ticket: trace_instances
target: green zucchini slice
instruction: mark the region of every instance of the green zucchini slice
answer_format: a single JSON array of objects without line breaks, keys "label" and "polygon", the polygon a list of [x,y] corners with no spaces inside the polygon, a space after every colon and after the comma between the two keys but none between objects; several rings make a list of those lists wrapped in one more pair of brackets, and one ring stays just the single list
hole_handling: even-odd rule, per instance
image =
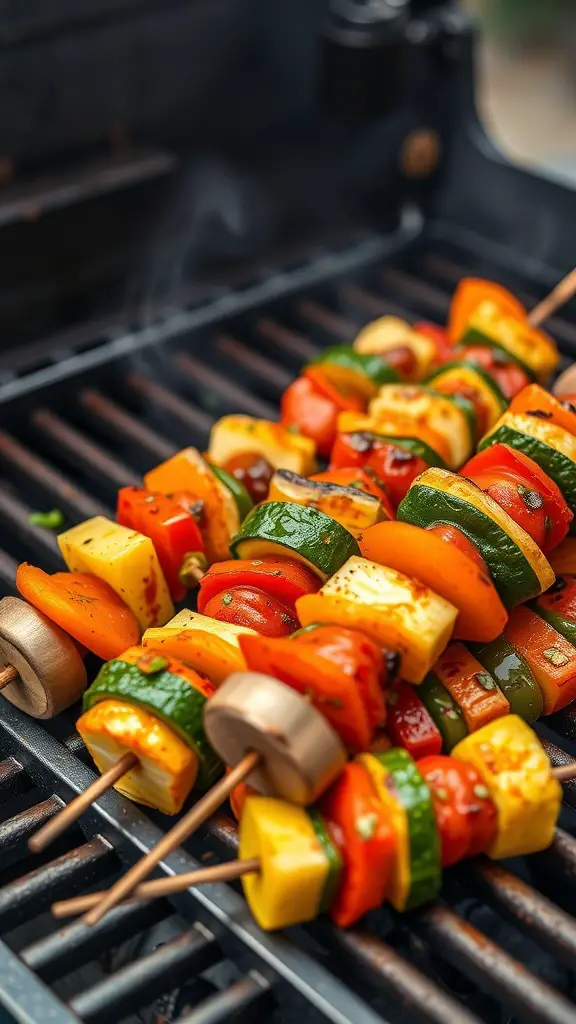
[{"label": "green zucchini slice", "polygon": [[143,708],[162,720],[195,751],[199,761],[197,788],[207,790],[222,773],[224,767],[220,759],[210,745],[204,732],[203,715],[207,698],[192,686],[190,682],[168,671],[155,672],[151,675],[141,672],[137,665],[127,663],[120,660],[113,660],[104,665],[83,697],[83,712],[87,711],[97,703],[109,699],[117,699]]},{"label": "green zucchini slice", "polygon": [[355,538],[340,524],[314,507],[304,507],[288,502],[273,502],[264,503],[256,507],[245,520],[238,534],[232,540],[230,546],[232,556],[241,559],[261,558],[269,555],[295,558],[309,567],[324,581],[334,574],[351,556],[360,556],[360,550]]}]

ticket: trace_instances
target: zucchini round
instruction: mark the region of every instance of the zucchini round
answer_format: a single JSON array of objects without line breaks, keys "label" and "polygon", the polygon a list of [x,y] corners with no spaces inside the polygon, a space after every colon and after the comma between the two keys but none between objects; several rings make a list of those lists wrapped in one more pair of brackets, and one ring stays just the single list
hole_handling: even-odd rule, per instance
[{"label": "zucchini round", "polygon": [[430,671],[418,689],[418,694],[426,708],[442,735],[444,752],[449,753],[455,745],[468,735],[468,729],[462,710],[434,672]]},{"label": "zucchini round", "polygon": [[[203,714],[207,698],[192,686],[190,682],[170,672],[162,670],[145,674],[134,664],[129,664],[120,660],[113,660],[104,665],[83,697],[83,712],[88,711],[101,701],[116,699],[142,708],[152,713],[164,722],[194,750],[199,762],[197,785],[200,790],[208,790],[223,770],[223,764],[208,742],[203,728]],[[159,661],[166,661],[160,656]]]},{"label": "zucchini round", "polygon": [[334,901],[341,879],[343,868],[343,860],[339,850],[331,837],[325,821],[320,812],[314,807],[308,807],[307,813],[311,821],[316,836],[326,856],[329,867],[319,906],[319,913],[325,913],[330,909]]},{"label": "zucchini round", "polygon": [[374,755],[388,773],[388,783],[395,793],[406,815],[407,821],[410,885],[404,905],[397,905],[392,901],[398,910],[413,909],[436,898],[440,890],[442,881],[441,850],[431,793],[416,764],[406,750],[393,748],[385,752]]},{"label": "zucchini round", "polygon": [[425,472],[415,481],[397,510],[397,519],[426,528],[441,524],[456,526],[475,544],[486,562],[498,592],[505,606],[509,608],[538,595],[552,584],[554,575],[549,563],[530,536],[516,524],[508,514],[478,487],[466,479],[438,469],[433,469]]},{"label": "zucchini round", "polygon": [[[501,418],[490,433],[483,438],[478,447],[481,450],[493,444],[503,443],[524,453],[540,466],[558,486],[572,511],[576,513],[576,438],[563,428],[529,415],[506,413]],[[571,525],[571,533],[576,529],[574,519]]]},{"label": "zucchini round", "polygon": [[314,507],[305,507],[287,502],[266,502],[254,508],[243,524],[239,533],[232,539],[230,547],[233,557],[244,559],[258,558],[270,555],[296,558],[310,568],[324,581],[338,570],[352,555],[360,556],[360,550],[354,537],[340,524]]}]

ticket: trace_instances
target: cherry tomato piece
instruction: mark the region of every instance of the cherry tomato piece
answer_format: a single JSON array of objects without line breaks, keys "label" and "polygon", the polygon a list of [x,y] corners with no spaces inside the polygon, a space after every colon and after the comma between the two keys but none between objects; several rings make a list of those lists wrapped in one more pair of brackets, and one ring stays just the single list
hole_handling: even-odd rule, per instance
[{"label": "cherry tomato piece", "polygon": [[298,621],[286,606],[257,588],[236,586],[220,593],[211,599],[204,607],[204,614],[220,621],[252,628],[262,636],[273,637],[288,636],[299,627]]},{"label": "cherry tomato piece", "polygon": [[260,455],[255,453],[241,453],[228,460],[222,468],[229,474],[242,483],[255,504],[266,500],[274,470],[270,463]]}]

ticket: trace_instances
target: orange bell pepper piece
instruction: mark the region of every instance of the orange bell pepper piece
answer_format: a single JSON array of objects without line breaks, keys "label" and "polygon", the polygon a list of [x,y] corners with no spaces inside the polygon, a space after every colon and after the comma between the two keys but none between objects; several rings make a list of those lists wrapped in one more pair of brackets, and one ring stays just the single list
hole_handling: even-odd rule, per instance
[{"label": "orange bell pepper piece", "polygon": [[451,643],[435,663],[433,671],[462,710],[469,732],[476,731],[489,722],[510,712],[509,702],[490,675],[462,643]]},{"label": "orange bell pepper piece", "polygon": [[535,416],[565,429],[572,435],[576,436],[576,413],[567,408],[549,392],[537,384],[533,383],[522,389],[513,399],[509,408],[510,412]]},{"label": "orange bell pepper piece", "polygon": [[50,575],[39,568],[23,562],[17,569],[16,585],[22,597],[73,637],[77,642],[104,660],[111,660],[140,641],[140,627],[133,613],[112,588],[102,580],[92,574],[60,572]]},{"label": "orange bell pepper piece", "polygon": [[239,638],[248,669],[275,677],[298,692],[308,697],[339,735],[344,745],[351,751],[360,751],[369,747],[372,731],[362,693],[352,680],[347,679],[339,665],[316,654],[314,650],[297,644],[296,640],[245,635]]},{"label": "orange bell pepper piece", "polygon": [[496,283],[483,279],[470,277],[461,279],[452,299],[449,315],[448,326],[448,335],[453,344],[460,341],[470,317],[481,303],[489,301],[496,305],[502,316],[510,316],[525,321],[527,316],[527,311],[520,301],[507,289]]},{"label": "orange bell pepper piece", "polygon": [[482,642],[490,642],[500,635],[507,620],[507,613],[490,577],[465,553],[428,530],[403,522],[383,522],[370,527],[359,538],[360,549],[364,557],[402,573],[426,585],[457,608],[460,613],[455,625],[454,638]]},{"label": "orange bell pepper piece", "polygon": [[576,649],[547,622],[525,606],[518,606],[511,614],[503,634],[524,658],[530,667],[543,696],[543,714],[550,714],[564,707],[576,698]]}]

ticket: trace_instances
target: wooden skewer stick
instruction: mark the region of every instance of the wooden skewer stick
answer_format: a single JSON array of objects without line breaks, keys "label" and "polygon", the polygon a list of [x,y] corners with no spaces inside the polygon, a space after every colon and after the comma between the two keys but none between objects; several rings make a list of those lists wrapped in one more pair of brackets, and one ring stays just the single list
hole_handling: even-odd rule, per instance
[{"label": "wooden skewer stick", "polygon": [[261,755],[255,751],[248,754],[201,799],[160,841],[146,856],[139,861],[106,893],[101,901],[89,911],[85,918],[86,925],[95,925],[102,917],[121,901],[127,898],[161,861],[188,839],[227,798],[235,787],[245,779],[260,763]]},{"label": "wooden skewer stick", "polygon": [[12,666],[8,665],[0,670],[0,690],[1,690],[19,677],[19,672]]},{"label": "wooden skewer stick", "polygon": [[576,267],[571,272],[567,274],[545,298],[539,303],[534,308],[528,315],[528,321],[531,326],[537,327],[550,317],[558,308],[566,303],[576,292]]},{"label": "wooden skewer stick", "polygon": [[31,837],[28,842],[28,848],[33,853],[38,853],[42,851],[68,828],[77,821],[94,802],[110,789],[128,772],[138,764],[138,758],[132,753],[128,752],[120,760],[97,779],[83,792],[74,799]]},{"label": "wooden skewer stick", "polygon": [[[156,898],[181,892],[191,887],[216,882],[234,880],[247,874],[259,872],[260,862],[258,858],[253,859],[239,860],[200,869],[180,875],[149,881],[137,886],[134,893],[135,898],[140,899]],[[52,905],[52,913],[55,918],[63,918],[84,913],[98,904],[106,893],[102,891],[57,902]]]},{"label": "wooden skewer stick", "polygon": [[575,761],[568,764],[554,768],[551,773],[555,779],[560,782],[566,782],[576,778],[576,761]]}]

